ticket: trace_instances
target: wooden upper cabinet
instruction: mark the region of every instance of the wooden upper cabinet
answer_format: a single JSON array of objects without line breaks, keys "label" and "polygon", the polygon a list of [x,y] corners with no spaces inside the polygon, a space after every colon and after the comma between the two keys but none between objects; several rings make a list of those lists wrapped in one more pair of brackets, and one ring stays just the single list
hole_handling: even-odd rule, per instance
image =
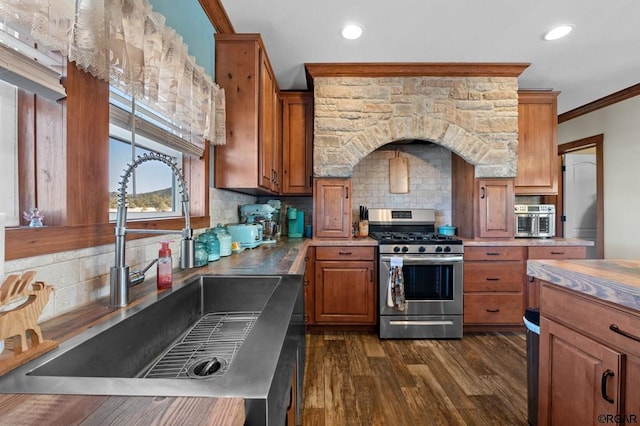
[{"label": "wooden upper cabinet", "polygon": [[514,236],[514,192],[513,179],[477,179],[478,197],[478,237],[484,238],[491,237],[504,237],[509,238]]},{"label": "wooden upper cabinet", "polygon": [[557,97],[560,92],[548,91],[530,91],[522,90],[517,93],[519,97],[518,106],[519,139],[518,156],[518,172],[515,182],[515,194],[543,195],[557,195],[558,190],[557,145]]},{"label": "wooden upper cabinet", "polygon": [[264,194],[277,193],[279,189],[280,167],[279,131],[280,127],[278,88],[263,42],[259,34],[215,34],[215,81],[225,90],[226,104],[226,145],[215,147],[214,183],[216,188],[228,189],[251,194]]},{"label": "wooden upper cabinet", "polygon": [[351,211],[351,178],[318,178],[314,180],[313,219],[313,229],[314,237],[321,238],[348,238],[352,236]]},{"label": "wooden upper cabinet", "polygon": [[276,80],[265,52],[261,57],[260,78],[261,76],[261,91],[260,96],[261,100],[259,120],[259,124],[260,128],[259,137],[260,182],[259,186],[277,193],[280,188],[280,183],[279,179],[280,169],[279,163],[280,159],[279,126],[279,100]]},{"label": "wooden upper cabinet", "polygon": [[514,205],[515,201],[513,179],[505,178],[492,178],[474,179],[474,166],[467,162],[458,155],[452,154],[452,219],[457,228],[457,235],[466,238],[512,238],[514,234]]},{"label": "wooden upper cabinet", "polygon": [[313,155],[313,92],[280,92],[282,103],[282,168],[281,191],[282,195],[312,195],[312,177],[313,171],[312,167]]}]

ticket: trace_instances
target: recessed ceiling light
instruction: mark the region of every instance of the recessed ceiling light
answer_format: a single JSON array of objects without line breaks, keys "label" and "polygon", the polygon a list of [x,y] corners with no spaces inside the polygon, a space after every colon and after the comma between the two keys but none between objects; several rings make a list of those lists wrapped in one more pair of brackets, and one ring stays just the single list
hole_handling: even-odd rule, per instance
[{"label": "recessed ceiling light", "polygon": [[543,38],[548,41],[555,40],[559,39],[567,35],[573,30],[574,26],[572,25],[561,25],[549,31],[545,34]]},{"label": "recessed ceiling light", "polygon": [[354,40],[358,38],[362,35],[363,31],[363,29],[361,25],[357,24],[348,24],[342,29],[341,34],[343,38],[350,40]]}]

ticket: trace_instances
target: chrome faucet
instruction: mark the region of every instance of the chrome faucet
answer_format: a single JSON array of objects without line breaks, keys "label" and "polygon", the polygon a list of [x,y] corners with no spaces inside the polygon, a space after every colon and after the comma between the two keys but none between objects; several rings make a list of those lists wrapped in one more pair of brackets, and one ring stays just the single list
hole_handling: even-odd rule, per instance
[{"label": "chrome faucet", "polygon": [[127,210],[126,195],[127,184],[135,168],[146,161],[161,161],[170,167],[173,173],[177,177],[185,221],[185,227],[181,230],[182,237],[180,249],[180,268],[184,269],[195,267],[195,243],[193,237],[193,232],[190,226],[189,196],[185,181],[180,170],[172,158],[162,154],[152,152],[144,154],[128,165],[123,174],[117,198],[117,209],[115,229],[115,265],[110,270],[110,307],[125,307],[129,302],[129,287],[140,282],[139,271],[129,272],[129,266],[125,264],[125,254],[126,234],[131,233],[164,234],[174,234],[180,232],[175,230],[126,229],[126,222]]}]

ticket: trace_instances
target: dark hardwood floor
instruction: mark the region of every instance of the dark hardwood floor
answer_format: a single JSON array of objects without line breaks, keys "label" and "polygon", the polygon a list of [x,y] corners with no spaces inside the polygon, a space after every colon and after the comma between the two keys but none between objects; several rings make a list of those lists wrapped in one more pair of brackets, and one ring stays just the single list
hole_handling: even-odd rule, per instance
[{"label": "dark hardwood floor", "polygon": [[306,358],[302,424],[306,426],[373,425],[527,425],[526,348],[526,333],[466,333],[461,340],[381,340],[373,333],[326,332],[307,334],[307,354]]}]

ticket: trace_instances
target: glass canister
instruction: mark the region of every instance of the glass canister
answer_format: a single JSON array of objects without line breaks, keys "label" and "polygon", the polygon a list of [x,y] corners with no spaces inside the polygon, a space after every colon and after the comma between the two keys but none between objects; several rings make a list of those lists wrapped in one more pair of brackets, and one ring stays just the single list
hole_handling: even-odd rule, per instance
[{"label": "glass canister", "polygon": [[220,257],[226,256],[230,256],[232,252],[231,249],[231,243],[232,237],[227,231],[227,229],[220,223],[213,229],[216,235],[220,245]]},{"label": "glass canister", "polygon": [[209,262],[215,261],[220,258],[220,244],[218,239],[216,235],[211,228],[205,232],[206,236],[205,241],[206,239],[206,245],[209,258]]},{"label": "glass canister", "polygon": [[195,267],[200,267],[204,266],[208,264],[208,254],[205,243],[199,240],[195,240]]}]

